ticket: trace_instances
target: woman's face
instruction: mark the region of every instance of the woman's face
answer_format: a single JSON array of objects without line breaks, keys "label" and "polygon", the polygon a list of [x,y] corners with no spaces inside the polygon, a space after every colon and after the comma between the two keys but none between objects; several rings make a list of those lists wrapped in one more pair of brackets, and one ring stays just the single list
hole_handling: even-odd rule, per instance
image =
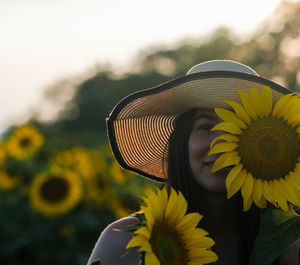
[{"label": "woman's face", "polygon": [[206,189],[210,191],[219,192],[226,192],[225,180],[229,170],[225,168],[214,173],[211,173],[210,170],[212,166],[218,155],[207,156],[210,149],[210,144],[213,139],[224,132],[220,131],[210,131],[215,125],[221,121],[219,117],[215,114],[214,110],[208,109],[199,109],[196,114],[194,123],[192,131],[188,141],[189,159],[191,170],[194,177],[197,182]]}]

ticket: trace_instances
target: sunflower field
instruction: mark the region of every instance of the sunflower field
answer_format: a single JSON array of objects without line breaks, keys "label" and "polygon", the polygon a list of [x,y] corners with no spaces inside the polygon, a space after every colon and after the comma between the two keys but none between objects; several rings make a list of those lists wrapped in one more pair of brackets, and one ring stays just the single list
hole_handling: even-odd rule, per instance
[{"label": "sunflower field", "polygon": [[139,208],[139,195],[148,184],[145,180],[121,169],[113,159],[107,146],[94,150],[80,146],[74,146],[68,149],[56,151],[52,148],[47,147],[47,139],[34,125],[26,124],[13,129],[1,142],[0,155],[0,207],[1,211],[0,224],[0,264],[86,264],[92,248],[100,233],[107,224],[118,218],[126,216]]}]

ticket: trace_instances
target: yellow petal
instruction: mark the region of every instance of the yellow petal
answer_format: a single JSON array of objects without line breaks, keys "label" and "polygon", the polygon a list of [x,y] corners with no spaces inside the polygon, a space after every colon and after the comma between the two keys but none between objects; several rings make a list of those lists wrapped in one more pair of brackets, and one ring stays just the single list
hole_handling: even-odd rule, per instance
[{"label": "yellow petal", "polygon": [[251,88],[250,95],[251,105],[256,107],[255,108],[254,111],[256,111],[256,112],[260,118],[263,118],[265,113],[264,104],[264,102],[262,102],[262,99],[257,90],[255,86],[253,85]]},{"label": "yellow petal", "polygon": [[138,252],[144,252],[142,251],[147,252],[152,252],[152,248],[150,243],[148,242],[150,241],[146,241],[138,250],[140,251]]},{"label": "yellow petal", "polygon": [[192,231],[198,224],[202,217],[199,213],[193,212],[194,213],[190,213],[184,216],[183,219],[178,222],[176,226],[179,231],[186,231],[184,232]]},{"label": "yellow petal", "polygon": [[244,184],[247,172],[245,171],[247,170],[242,170],[238,176],[234,178],[234,179],[231,184],[228,188],[227,197],[228,199],[232,197],[241,187]]},{"label": "yellow petal", "polygon": [[135,231],[134,232],[135,235],[141,235],[149,239],[150,237],[150,233],[148,229],[146,228],[148,227],[142,226]]},{"label": "yellow petal", "polygon": [[147,203],[147,207],[141,206],[141,208],[144,212],[145,217],[147,221],[147,225],[151,223],[155,220],[157,220],[162,217],[159,215],[158,214],[157,207],[161,207],[157,204],[159,204],[159,201],[157,196],[156,195],[152,195],[150,198],[145,201]]},{"label": "yellow petal", "polygon": [[186,241],[186,245],[188,249],[195,247],[200,248],[204,248],[206,249],[211,247],[215,244],[214,240],[210,239],[212,238],[207,237],[203,237],[203,238],[200,239],[202,240],[195,240],[191,239]]},{"label": "yellow petal", "polygon": [[[300,120],[296,120],[298,121],[295,121],[288,125],[292,126],[290,127],[295,127],[300,125]],[[299,138],[299,135],[298,136]]]},{"label": "yellow petal", "polygon": [[265,116],[268,116],[270,113],[272,109],[272,92],[269,86],[263,86],[261,96],[264,103],[263,105],[264,107],[264,112]]},{"label": "yellow petal", "polygon": [[284,116],[284,121],[285,119],[288,123],[289,124],[293,127],[297,126],[300,122],[300,99],[299,101],[293,109]]},{"label": "yellow petal", "polygon": [[266,199],[262,196],[259,202],[257,202],[257,206],[261,208],[266,208],[267,207],[267,203]]},{"label": "yellow petal", "polygon": [[211,169],[212,174],[213,173],[225,167],[239,164],[239,163],[241,159],[237,152],[236,151],[232,151],[232,152],[225,153],[220,155],[215,161]]},{"label": "yellow petal", "polygon": [[271,203],[274,204],[275,202],[274,196],[272,188],[272,182],[271,182],[265,180],[262,181],[263,185],[263,195],[266,199],[267,200]]},{"label": "yellow petal", "polygon": [[273,190],[275,201],[277,201],[279,207],[282,208],[283,211],[287,212],[288,210],[287,200],[285,195],[280,184],[277,179],[276,179],[272,181],[273,183],[272,188],[273,186]]},{"label": "yellow petal", "polygon": [[210,148],[212,148],[212,147],[216,142],[216,141],[220,140],[224,140],[228,142],[239,142],[239,138],[237,136],[230,134],[223,134],[215,138],[214,139],[210,144]]},{"label": "yellow petal", "polygon": [[171,216],[174,211],[175,211],[177,207],[178,209],[177,204],[177,191],[176,193],[175,189],[171,188],[171,189],[168,201],[166,208],[165,214],[168,219],[172,218]]},{"label": "yellow petal", "polygon": [[240,128],[238,126],[231,122],[222,122],[218,124],[211,129],[211,131],[215,131],[217,130],[231,133],[236,135],[240,135],[242,132]]},{"label": "yellow petal", "polygon": [[184,197],[182,193],[179,190],[178,193],[178,205],[177,205],[183,215],[186,214],[187,209],[188,207],[187,202]]},{"label": "yellow petal", "polygon": [[224,100],[224,102],[231,106],[234,110],[238,117],[247,124],[249,125],[251,122],[250,116],[248,114],[245,110],[239,103],[232,101],[228,100]]},{"label": "yellow petal", "polygon": [[212,251],[210,250],[204,250],[200,249],[200,250],[196,248],[197,249],[192,249],[189,253],[190,258],[193,259],[199,258],[203,264],[210,263],[217,261],[218,259],[217,255]]},{"label": "yellow petal", "polygon": [[151,230],[155,220],[155,216],[153,215],[152,210],[150,207],[141,206],[141,210],[144,212],[145,218],[147,222],[146,223],[148,228]]},{"label": "yellow petal", "polygon": [[257,118],[257,114],[253,107],[251,103],[250,95],[247,92],[239,90],[238,92],[244,107],[246,111],[252,119],[256,120]]},{"label": "yellow petal", "polygon": [[299,193],[300,191],[300,176],[298,172],[297,173],[293,172],[290,172],[289,176],[287,177],[294,186],[298,191]]},{"label": "yellow petal", "polygon": [[197,228],[193,231],[192,236],[192,237],[196,237],[195,238],[199,237],[203,237],[208,235],[208,232],[205,230],[201,228]]},{"label": "yellow petal", "polygon": [[279,99],[276,103],[273,109],[272,116],[277,117],[278,117],[278,114],[280,114],[284,108],[285,105],[288,100],[293,94],[287,94],[283,96],[279,98]]},{"label": "yellow petal", "polygon": [[158,194],[157,198],[159,201],[160,202],[156,205],[157,209],[156,215],[158,216],[162,216],[164,214],[166,207],[168,199],[168,196],[166,188],[164,188],[160,189],[162,190],[158,189],[157,194]]},{"label": "yellow petal", "polygon": [[254,179],[253,191],[252,195],[254,202],[258,207],[261,200],[263,188],[262,186],[263,184],[262,185],[262,180],[260,179]]},{"label": "yellow petal", "polygon": [[243,211],[245,212],[249,210],[253,202],[253,199],[251,195],[248,199],[243,199]]},{"label": "yellow petal", "polygon": [[149,264],[154,265],[160,265],[160,263],[156,256],[153,252],[146,252],[145,257],[145,264],[147,265],[147,264],[151,265]]},{"label": "yellow petal", "polygon": [[287,100],[285,105],[281,112],[279,113],[278,117],[284,116],[290,112],[294,110],[296,109],[294,108],[298,108],[299,104],[299,100],[298,96],[292,95],[294,96],[292,96]]},{"label": "yellow petal", "polygon": [[165,211],[165,215],[169,222],[172,223],[181,218],[184,216],[185,212],[182,211],[183,209],[182,201],[178,200],[178,195],[176,191],[172,188],[171,189],[170,196],[168,200],[167,206]]},{"label": "yellow petal", "polygon": [[239,164],[234,167],[233,167],[229,173],[226,178],[226,187],[228,191],[229,187],[234,179],[238,176],[241,171],[241,170],[243,166],[242,164]]},{"label": "yellow petal", "polygon": [[289,109],[288,110],[285,114],[283,118],[285,119],[283,120],[288,120],[288,121],[292,120],[296,121],[298,119],[294,118],[299,116],[300,108],[300,100],[298,96],[293,96],[295,97],[291,97],[291,99],[294,98],[296,98],[296,100],[291,108]]},{"label": "yellow petal", "polygon": [[287,199],[292,203],[295,205],[300,206],[300,197],[296,195],[296,192],[293,186],[292,187],[292,183],[288,183],[285,179],[281,178],[280,180],[279,178],[279,182],[282,187],[287,195]]},{"label": "yellow petal", "polygon": [[187,265],[203,265],[203,263],[201,261],[203,260],[199,259],[195,259],[191,261],[190,262],[189,260]]},{"label": "yellow petal", "polygon": [[247,126],[244,122],[244,121],[239,118],[236,114],[229,110],[222,108],[216,108],[214,109],[216,113],[223,121],[227,122],[231,122],[238,126],[239,127],[246,130]]},{"label": "yellow petal", "polygon": [[214,154],[219,153],[228,152],[232,151],[238,147],[238,145],[237,143],[225,142],[220,142],[222,143],[218,143],[212,147],[213,148],[209,151],[208,156]]},{"label": "yellow petal", "polygon": [[253,182],[254,182],[253,179],[252,175],[249,173],[247,173],[244,184],[243,185],[241,189],[241,193],[243,198],[243,211],[248,211],[252,203],[252,198]]},{"label": "yellow petal", "polygon": [[148,239],[146,237],[139,235],[138,236],[134,236],[128,243],[126,247],[126,248],[137,247],[138,247],[144,244],[144,241],[145,243]]}]

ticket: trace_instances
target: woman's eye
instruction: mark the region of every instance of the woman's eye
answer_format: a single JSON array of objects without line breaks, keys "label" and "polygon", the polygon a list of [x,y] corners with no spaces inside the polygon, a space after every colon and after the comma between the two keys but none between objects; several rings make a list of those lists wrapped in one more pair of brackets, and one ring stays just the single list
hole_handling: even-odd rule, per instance
[{"label": "woman's eye", "polygon": [[213,125],[211,124],[201,124],[203,125],[199,125],[197,128],[198,130],[209,131],[213,128]]}]

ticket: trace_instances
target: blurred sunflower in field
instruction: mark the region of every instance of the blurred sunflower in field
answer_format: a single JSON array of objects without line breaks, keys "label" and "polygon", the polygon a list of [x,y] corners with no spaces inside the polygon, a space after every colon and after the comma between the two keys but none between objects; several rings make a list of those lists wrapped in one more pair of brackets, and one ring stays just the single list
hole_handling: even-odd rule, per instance
[{"label": "blurred sunflower in field", "polygon": [[5,144],[8,154],[13,157],[19,159],[27,159],[33,156],[40,148],[43,144],[44,142],[44,138],[42,134],[33,126],[28,124],[29,125],[24,125],[17,128],[13,133],[7,140]]},{"label": "blurred sunflower in field", "polygon": [[6,160],[7,154],[5,148],[6,147],[2,144],[0,144],[0,166],[4,164],[5,162],[5,158]]},{"label": "blurred sunflower in field", "polygon": [[68,168],[74,170],[84,178],[87,179],[91,177],[94,173],[95,171],[94,166],[89,150],[86,149],[82,147],[74,147],[70,149],[62,151],[55,156],[52,160],[52,162],[60,166]]},{"label": "blurred sunflower in field", "polygon": [[86,193],[87,199],[92,202],[100,206],[102,205],[102,206],[108,203],[110,204],[111,200],[115,197],[113,196],[114,192],[113,189],[109,183],[104,175],[96,174],[93,178],[89,180],[85,183]]},{"label": "blurred sunflower in field", "polygon": [[14,188],[20,185],[21,181],[21,178],[18,176],[12,175],[7,173],[5,169],[1,168],[0,169],[0,189],[3,190],[9,190]]},{"label": "blurred sunflower in field", "polygon": [[8,190],[12,189],[16,187],[20,184],[21,180],[21,177],[14,174],[12,174],[8,172],[6,167],[7,159],[7,155],[5,149],[3,145],[0,145],[0,189],[4,190]]},{"label": "blurred sunflower in field", "polygon": [[94,173],[91,178],[85,181],[86,192],[88,200],[92,201],[98,205],[103,205],[108,203],[110,204],[115,196],[113,195],[114,193],[113,187],[110,179],[109,178],[108,170],[108,166],[106,162],[100,153],[94,152],[92,152],[92,157],[94,165]]},{"label": "blurred sunflower in field", "polygon": [[65,214],[68,212],[78,204],[82,197],[82,185],[80,177],[74,172],[70,170],[54,167],[48,172],[39,174],[34,179],[31,186],[30,191],[30,201],[33,208],[37,211],[45,215],[45,216],[52,217]]}]

